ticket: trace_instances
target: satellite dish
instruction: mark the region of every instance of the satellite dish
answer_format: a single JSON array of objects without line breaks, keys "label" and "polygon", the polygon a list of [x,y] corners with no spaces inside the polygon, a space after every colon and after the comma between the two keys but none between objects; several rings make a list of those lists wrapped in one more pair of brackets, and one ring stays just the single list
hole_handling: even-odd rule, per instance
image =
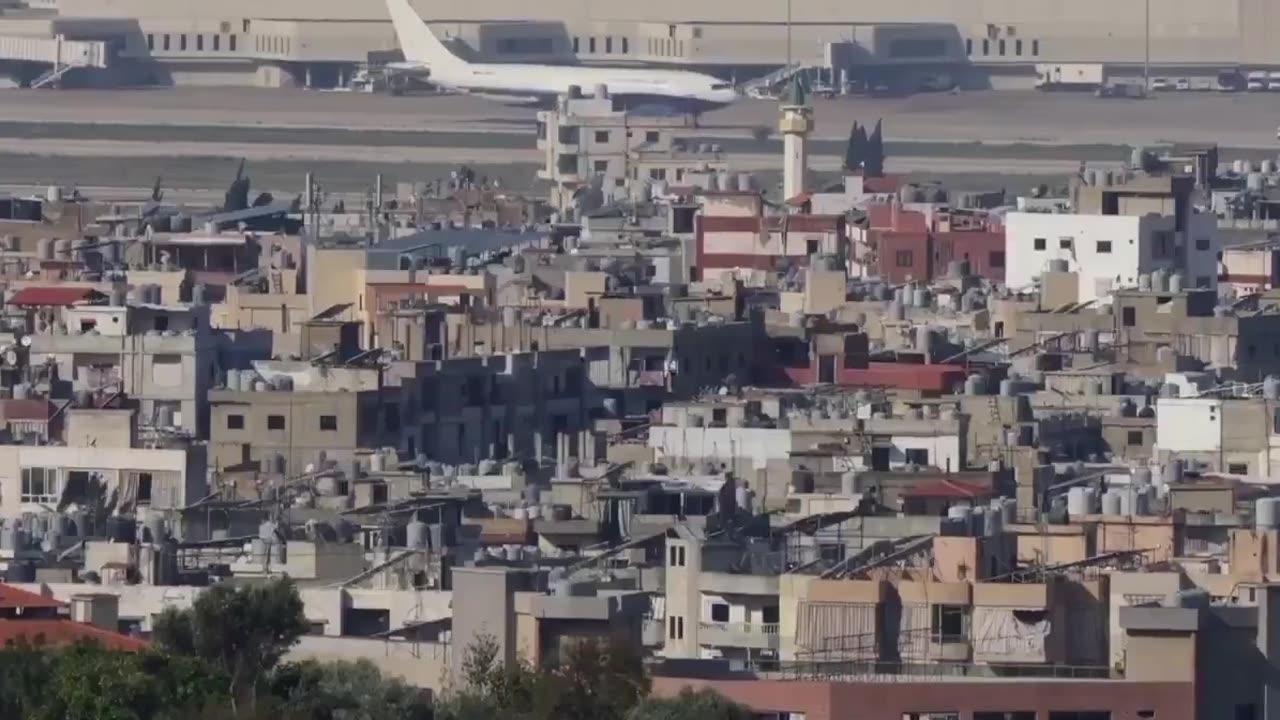
[{"label": "satellite dish", "polygon": [[18,353],[14,350],[10,348],[5,351],[3,357],[5,365],[14,366],[18,365],[19,358]]},{"label": "satellite dish", "polygon": [[31,336],[27,335],[28,336],[23,336],[20,340],[20,344],[24,347],[30,347],[33,343]]}]

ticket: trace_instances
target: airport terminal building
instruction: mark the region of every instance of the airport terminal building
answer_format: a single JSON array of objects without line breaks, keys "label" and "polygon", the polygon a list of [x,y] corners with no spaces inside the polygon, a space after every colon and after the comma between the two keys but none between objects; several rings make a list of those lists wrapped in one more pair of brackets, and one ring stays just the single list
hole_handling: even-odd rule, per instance
[{"label": "airport terminal building", "polygon": [[[838,68],[851,74],[879,74],[911,83],[941,73],[964,85],[1030,85],[1036,63],[1103,63],[1117,67],[1140,67],[1146,55],[1162,72],[1211,75],[1221,69],[1280,67],[1280,0],[1131,0],[1017,0],[699,0],[592,0],[480,0],[468,4],[418,0],[413,5],[438,33],[456,38],[459,51],[482,61],[650,64],[707,70],[737,80],[791,63]],[[358,68],[397,46],[381,0],[34,0],[0,14],[0,68],[27,81],[44,70],[51,52],[60,63],[82,62],[81,82],[96,84],[342,86]],[[84,43],[97,62],[68,60],[68,43]]]}]

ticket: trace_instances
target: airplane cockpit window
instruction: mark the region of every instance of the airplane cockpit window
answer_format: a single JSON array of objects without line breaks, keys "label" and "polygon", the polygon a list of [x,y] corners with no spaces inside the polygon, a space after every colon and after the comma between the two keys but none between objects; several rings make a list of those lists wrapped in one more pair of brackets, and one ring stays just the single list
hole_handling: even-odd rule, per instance
[{"label": "airplane cockpit window", "polygon": [[712,90],[719,90],[730,89],[733,85],[730,83],[714,83],[710,86]]}]

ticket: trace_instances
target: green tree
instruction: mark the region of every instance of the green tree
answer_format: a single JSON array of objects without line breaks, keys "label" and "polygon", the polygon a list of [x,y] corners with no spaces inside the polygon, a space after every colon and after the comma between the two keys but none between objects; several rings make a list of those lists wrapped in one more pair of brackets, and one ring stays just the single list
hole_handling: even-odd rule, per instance
[{"label": "green tree", "polygon": [[25,718],[34,716],[44,703],[52,672],[51,654],[45,649],[31,645],[22,637],[17,643],[0,651],[0,718]]},{"label": "green tree", "polygon": [[696,692],[686,687],[677,698],[648,698],[633,708],[626,716],[626,720],[751,720],[753,714],[751,710],[728,699],[713,690],[705,689]]},{"label": "green tree", "polygon": [[649,683],[639,652],[631,642],[590,638],[567,644],[559,663],[537,668],[522,660],[504,664],[498,654],[498,645],[490,638],[482,637],[466,649],[463,665],[463,686],[437,705],[437,717],[449,720],[474,720],[499,718],[507,720],[621,720],[648,693]]},{"label": "green tree", "polygon": [[269,673],[308,628],[301,600],[292,582],[286,578],[255,585],[236,587],[217,585],[200,595],[190,609],[180,610],[169,609],[156,619],[152,638],[159,648],[174,654],[202,659],[227,679],[227,690],[233,709],[246,700],[251,707]]},{"label": "green tree", "polygon": [[862,165],[865,147],[865,133],[856,121],[851,126],[849,139],[846,146],[843,165],[843,169],[847,172],[858,170]]},{"label": "green tree", "polygon": [[883,136],[882,120],[878,120],[871,135],[867,138],[863,163],[864,177],[882,177],[884,170],[885,156]]},{"label": "green tree", "polygon": [[283,702],[288,717],[311,720],[428,720],[432,715],[428,695],[397,678],[386,678],[373,663],[363,659],[353,662],[341,661],[326,663],[307,661],[282,665],[275,671],[272,683],[272,694]]}]

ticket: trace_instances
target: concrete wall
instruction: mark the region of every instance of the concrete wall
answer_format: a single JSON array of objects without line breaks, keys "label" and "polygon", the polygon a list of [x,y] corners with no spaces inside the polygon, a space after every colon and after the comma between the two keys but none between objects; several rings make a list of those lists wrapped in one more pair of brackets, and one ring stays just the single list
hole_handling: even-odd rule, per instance
[{"label": "concrete wall", "polygon": [[322,662],[368,660],[386,675],[400,678],[412,685],[438,692],[443,691],[448,678],[452,646],[445,644],[358,638],[340,638],[308,635],[303,637],[285,656],[286,663],[312,659]]}]

